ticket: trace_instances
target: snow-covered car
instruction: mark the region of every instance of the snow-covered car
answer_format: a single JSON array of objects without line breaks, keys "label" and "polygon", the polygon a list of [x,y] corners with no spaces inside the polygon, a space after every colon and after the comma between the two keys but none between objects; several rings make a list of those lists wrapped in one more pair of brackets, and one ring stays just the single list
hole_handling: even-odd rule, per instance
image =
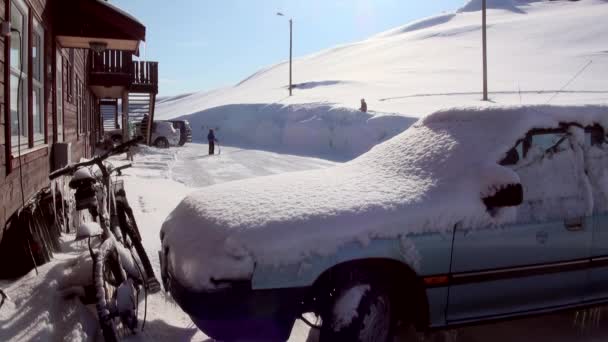
[{"label": "snow-covered car", "polygon": [[160,255],[163,278],[167,290],[204,333],[219,340],[286,341],[296,319],[309,312],[321,317],[320,341],[389,341],[397,324],[412,325],[421,331],[592,305],[608,301],[608,145],[606,138],[608,106],[557,107],[553,106],[444,110],[421,119],[408,130],[356,159],[328,169],[290,173],[226,183],[205,188],[186,197],[168,217],[161,230],[162,250]]},{"label": "snow-covered car", "polygon": [[[180,146],[181,136],[180,130],[175,128],[172,122],[168,121],[157,121],[155,120],[152,124],[151,145],[157,147],[162,148],[166,148],[172,146]],[[141,128],[141,124],[137,124],[136,129],[137,135],[143,138],[143,134]]]},{"label": "snow-covered car", "polygon": [[178,146],[180,142],[181,137],[180,130],[175,128],[171,122],[165,121],[154,121],[152,124],[151,142],[155,147],[165,148],[171,146]]},{"label": "snow-covered car", "polygon": [[183,146],[186,142],[192,142],[192,130],[190,124],[187,120],[166,120],[172,123],[174,128],[179,130],[180,132],[180,137],[179,146]]}]

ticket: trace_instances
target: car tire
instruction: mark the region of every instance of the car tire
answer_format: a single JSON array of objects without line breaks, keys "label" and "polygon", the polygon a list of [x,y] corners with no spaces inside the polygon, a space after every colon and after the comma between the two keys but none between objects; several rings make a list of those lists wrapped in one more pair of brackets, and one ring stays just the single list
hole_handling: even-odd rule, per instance
[{"label": "car tire", "polygon": [[[395,323],[394,312],[391,303],[389,291],[379,282],[364,281],[360,282],[353,281],[336,292],[335,298],[326,308],[322,314],[322,325],[319,337],[319,342],[357,342],[387,342],[392,341]],[[349,323],[345,316],[350,314],[342,312],[345,308],[354,309]],[[353,293],[355,298],[360,295],[359,303],[355,307],[352,303]]]},{"label": "car tire", "polygon": [[169,147],[169,143],[167,139],[163,137],[159,137],[161,138],[157,138],[154,143],[154,146],[158,148],[167,148]]}]

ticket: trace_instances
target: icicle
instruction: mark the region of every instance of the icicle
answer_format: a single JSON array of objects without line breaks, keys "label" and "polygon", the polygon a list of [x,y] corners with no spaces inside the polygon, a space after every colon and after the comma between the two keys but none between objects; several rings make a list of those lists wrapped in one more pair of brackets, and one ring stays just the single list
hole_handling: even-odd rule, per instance
[{"label": "icicle", "polygon": [[57,217],[56,198],[56,190],[57,190],[56,186],[57,180],[55,179],[51,181],[51,188],[53,204],[53,210],[55,219],[55,221]]},{"label": "icicle", "polygon": [[65,183],[63,178],[59,179],[60,185],[61,200],[62,218],[62,224],[64,225],[63,229],[67,232],[66,220],[65,203],[66,195],[65,187]]}]

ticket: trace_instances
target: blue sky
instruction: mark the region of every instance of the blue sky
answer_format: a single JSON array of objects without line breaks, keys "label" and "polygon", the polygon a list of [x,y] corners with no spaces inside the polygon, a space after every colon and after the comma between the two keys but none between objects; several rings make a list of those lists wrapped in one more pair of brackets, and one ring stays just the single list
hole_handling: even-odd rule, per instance
[{"label": "blue sky", "polygon": [[[340,44],[360,40],[382,31],[428,16],[454,10],[462,6],[465,0],[436,0],[424,1],[402,0],[172,0],[109,0],[114,4],[132,14],[145,24],[147,29],[145,48],[141,50],[143,59],[160,61],[160,95],[174,95],[188,92],[203,91],[235,84],[262,67],[274,64],[288,59],[289,30],[288,17],[294,17],[294,56],[301,56]],[[288,18],[276,16],[277,10],[285,13]]]}]

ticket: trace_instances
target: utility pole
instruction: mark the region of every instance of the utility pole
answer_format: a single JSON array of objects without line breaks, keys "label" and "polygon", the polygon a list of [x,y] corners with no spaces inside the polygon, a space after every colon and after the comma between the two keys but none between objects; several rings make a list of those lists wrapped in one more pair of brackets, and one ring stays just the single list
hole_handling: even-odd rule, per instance
[{"label": "utility pole", "polygon": [[482,0],[482,34],[483,56],[483,100],[488,102],[488,90],[487,69],[487,44],[486,21],[486,0]]},{"label": "utility pole", "polygon": [[[292,67],[293,45],[293,19],[291,18],[290,17],[289,22],[290,37],[289,56],[289,96],[292,96],[292,87],[293,89],[292,80]],[[286,16],[281,12],[277,12],[277,16]]]},{"label": "utility pole", "polygon": [[289,20],[290,28],[290,52],[289,71],[289,96],[292,96],[292,62],[293,42],[293,20],[291,19]]}]

